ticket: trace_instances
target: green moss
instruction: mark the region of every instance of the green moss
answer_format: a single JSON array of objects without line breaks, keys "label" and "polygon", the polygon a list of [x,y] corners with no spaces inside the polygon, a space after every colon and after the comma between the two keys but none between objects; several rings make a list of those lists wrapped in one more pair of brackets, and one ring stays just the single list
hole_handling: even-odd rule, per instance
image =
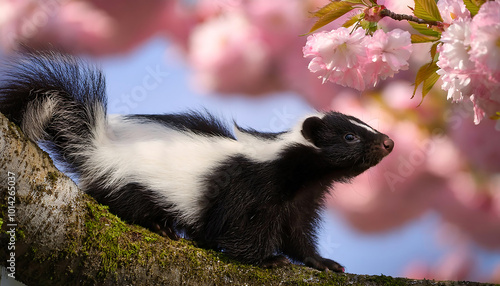
[{"label": "green moss", "polygon": [[29,252],[29,254],[35,256],[38,251],[38,248],[34,247],[36,246],[31,245],[29,249],[30,254]]},{"label": "green moss", "polygon": [[373,277],[373,281],[378,283],[382,283],[385,285],[405,285],[405,282],[404,284],[403,279],[396,279],[392,277],[383,275],[379,275],[381,276],[377,276]]},{"label": "green moss", "polygon": [[157,238],[146,236],[144,236],[144,240],[149,243],[149,242],[153,242],[157,241]]},{"label": "green moss", "polygon": [[91,253],[98,252],[101,260],[100,271],[97,278],[105,278],[115,274],[118,268],[127,268],[129,263],[144,265],[149,257],[154,254],[149,250],[159,237],[138,226],[128,225],[112,214],[108,212],[108,207],[97,204],[94,202],[87,203],[89,217],[86,220],[85,228],[87,233],[84,243],[84,251]]},{"label": "green moss", "polygon": [[16,230],[16,234],[20,240],[21,239],[24,240],[26,236],[24,231],[20,228],[18,227]]},{"label": "green moss", "polygon": [[47,178],[51,185],[54,185],[56,183],[59,176],[60,175],[56,172],[52,171],[47,173]]},{"label": "green moss", "polygon": [[365,277],[364,281],[369,282],[371,282],[376,285],[382,285],[395,286],[402,285],[400,286],[407,285],[408,285],[408,279],[404,278],[395,278],[388,276],[382,275],[378,276],[365,276]]}]

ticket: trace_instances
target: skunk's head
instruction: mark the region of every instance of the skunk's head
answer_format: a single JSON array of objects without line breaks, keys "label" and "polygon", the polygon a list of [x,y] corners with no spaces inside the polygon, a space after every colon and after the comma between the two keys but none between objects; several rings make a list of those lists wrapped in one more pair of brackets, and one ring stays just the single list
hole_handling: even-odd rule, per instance
[{"label": "skunk's head", "polygon": [[303,123],[302,130],[302,134],[305,138],[316,146],[332,167],[348,171],[348,176],[355,176],[359,174],[378,163],[393,150],[394,142],[386,135],[379,132],[357,118],[336,112],[328,112],[322,118],[313,116],[306,119]]}]

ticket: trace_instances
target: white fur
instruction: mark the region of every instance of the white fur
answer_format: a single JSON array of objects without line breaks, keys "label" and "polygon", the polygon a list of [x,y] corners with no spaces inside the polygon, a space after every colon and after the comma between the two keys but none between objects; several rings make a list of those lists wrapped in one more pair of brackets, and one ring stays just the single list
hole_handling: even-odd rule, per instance
[{"label": "white fur", "polygon": [[46,134],[45,129],[48,123],[52,117],[58,104],[56,92],[51,92],[53,93],[49,95],[41,101],[32,101],[27,104],[26,111],[24,115],[21,123],[22,129],[29,138],[35,141],[40,140],[44,138]]},{"label": "white fur", "polygon": [[361,123],[351,119],[349,121],[353,124],[363,128],[375,134],[379,133],[378,132],[369,126]]},{"label": "white fur", "polygon": [[238,133],[238,141],[228,138],[201,135],[190,132],[182,132],[171,129],[159,123],[142,121],[137,119],[126,119],[121,116],[110,116],[107,128],[104,123],[97,125],[93,137],[94,150],[85,151],[88,159],[86,167],[85,178],[81,178],[81,184],[85,185],[98,177],[107,178],[105,185],[116,188],[134,182],[144,185],[157,193],[159,199],[174,205],[172,211],[177,211],[184,223],[193,224],[200,215],[203,183],[204,176],[220,163],[225,161],[228,156],[241,154],[252,160],[263,162],[278,158],[280,151],[290,144],[302,144],[312,146],[300,133],[301,125],[286,133],[281,134],[276,140],[266,140],[247,133]]}]

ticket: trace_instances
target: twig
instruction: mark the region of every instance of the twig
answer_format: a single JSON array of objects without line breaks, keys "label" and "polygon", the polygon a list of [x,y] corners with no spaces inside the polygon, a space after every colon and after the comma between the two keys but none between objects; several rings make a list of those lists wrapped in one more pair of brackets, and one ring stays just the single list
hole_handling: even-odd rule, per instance
[{"label": "twig", "polygon": [[387,16],[395,20],[401,21],[405,20],[414,22],[420,24],[425,24],[433,26],[441,27],[444,23],[437,21],[432,21],[426,20],[416,17],[412,15],[400,14],[395,13],[387,9],[384,9],[380,11],[380,16],[384,17]]}]

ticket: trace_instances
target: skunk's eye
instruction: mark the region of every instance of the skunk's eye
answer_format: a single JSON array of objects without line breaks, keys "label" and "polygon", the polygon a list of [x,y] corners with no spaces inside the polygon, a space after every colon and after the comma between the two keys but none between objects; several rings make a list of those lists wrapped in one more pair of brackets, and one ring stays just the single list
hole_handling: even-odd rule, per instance
[{"label": "skunk's eye", "polygon": [[357,136],[351,133],[349,133],[345,135],[344,138],[348,143],[353,143],[359,141],[357,137]]}]

